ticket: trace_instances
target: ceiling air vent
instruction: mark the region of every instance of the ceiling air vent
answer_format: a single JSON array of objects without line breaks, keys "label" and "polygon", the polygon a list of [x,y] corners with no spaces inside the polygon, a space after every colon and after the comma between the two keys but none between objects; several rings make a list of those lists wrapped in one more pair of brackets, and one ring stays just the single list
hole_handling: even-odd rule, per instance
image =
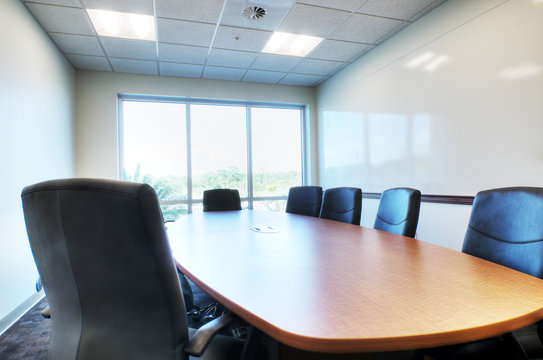
[{"label": "ceiling air vent", "polygon": [[246,18],[250,20],[257,20],[261,19],[267,14],[266,10],[260,7],[249,7],[243,10],[243,11],[242,15]]}]

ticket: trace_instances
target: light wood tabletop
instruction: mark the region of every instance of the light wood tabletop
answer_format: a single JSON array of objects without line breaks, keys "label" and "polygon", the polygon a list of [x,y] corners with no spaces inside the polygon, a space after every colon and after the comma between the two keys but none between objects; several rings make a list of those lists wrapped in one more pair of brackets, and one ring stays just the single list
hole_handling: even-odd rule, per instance
[{"label": "light wood tabletop", "polygon": [[402,350],[444,345],[479,339],[507,332],[543,319],[543,281],[539,279],[481,259],[422,241],[368,228],[293,214],[243,210],[239,211],[197,213],[182,218],[168,227],[168,235],[178,268],[200,287],[236,314],[278,341],[300,349],[323,352],[365,352]]}]

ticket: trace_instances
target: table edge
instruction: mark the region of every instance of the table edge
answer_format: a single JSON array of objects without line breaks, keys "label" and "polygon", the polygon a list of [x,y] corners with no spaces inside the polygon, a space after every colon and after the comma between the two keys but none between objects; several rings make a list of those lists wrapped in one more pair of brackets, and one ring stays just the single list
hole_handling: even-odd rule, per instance
[{"label": "table edge", "polygon": [[306,336],[286,331],[273,325],[225,298],[219,293],[210,288],[181,265],[178,261],[174,260],[177,268],[199,287],[228,309],[249,323],[281,343],[296,348],[309,351],[331,353],[376,352],[410,350],[449,345],[473,341],[504,334],[536,322],[543,319],[543,307],[535,311],[502,322],[498,324],[494,323],[479,327],[462,329],[449,332],[415,335],[390,338],[373,338],[361,339],[357,338],[331,339]]}]

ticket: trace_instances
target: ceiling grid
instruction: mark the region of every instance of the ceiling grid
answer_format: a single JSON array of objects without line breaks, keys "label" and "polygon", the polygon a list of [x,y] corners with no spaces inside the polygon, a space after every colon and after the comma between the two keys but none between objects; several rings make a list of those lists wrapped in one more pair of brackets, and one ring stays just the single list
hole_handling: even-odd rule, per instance
[{"label": "ceiling grid", "polygon": [[[305,86],[316,86],[447,0],[277,0],[273,2],[252,0],[21,0],[75,69],[240,81]],[[137,40],[98,36],[85,9],[109,10],[149,15],[155,19],[156,41]],[[305,57],[277,55],[262,52],[269,38],[275,31],[323,37],[323,41]],[[241,15],[247,6],[260,6],[268,12],[261,20],[248,20]]]}]

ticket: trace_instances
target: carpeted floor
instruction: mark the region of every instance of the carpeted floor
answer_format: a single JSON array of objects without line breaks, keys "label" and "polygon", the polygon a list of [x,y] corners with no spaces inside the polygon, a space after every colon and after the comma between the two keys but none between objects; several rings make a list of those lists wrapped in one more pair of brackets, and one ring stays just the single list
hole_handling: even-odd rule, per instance
[{"label": "carpeted floor", "polygon": [[46,299],[43,299],[29,311],[4,333],[0,337],[0,359],[5,360],[46,360],[50,337],[49,333],[50,325],[50,320],[42,317],[41,312],[47,305]]}]

